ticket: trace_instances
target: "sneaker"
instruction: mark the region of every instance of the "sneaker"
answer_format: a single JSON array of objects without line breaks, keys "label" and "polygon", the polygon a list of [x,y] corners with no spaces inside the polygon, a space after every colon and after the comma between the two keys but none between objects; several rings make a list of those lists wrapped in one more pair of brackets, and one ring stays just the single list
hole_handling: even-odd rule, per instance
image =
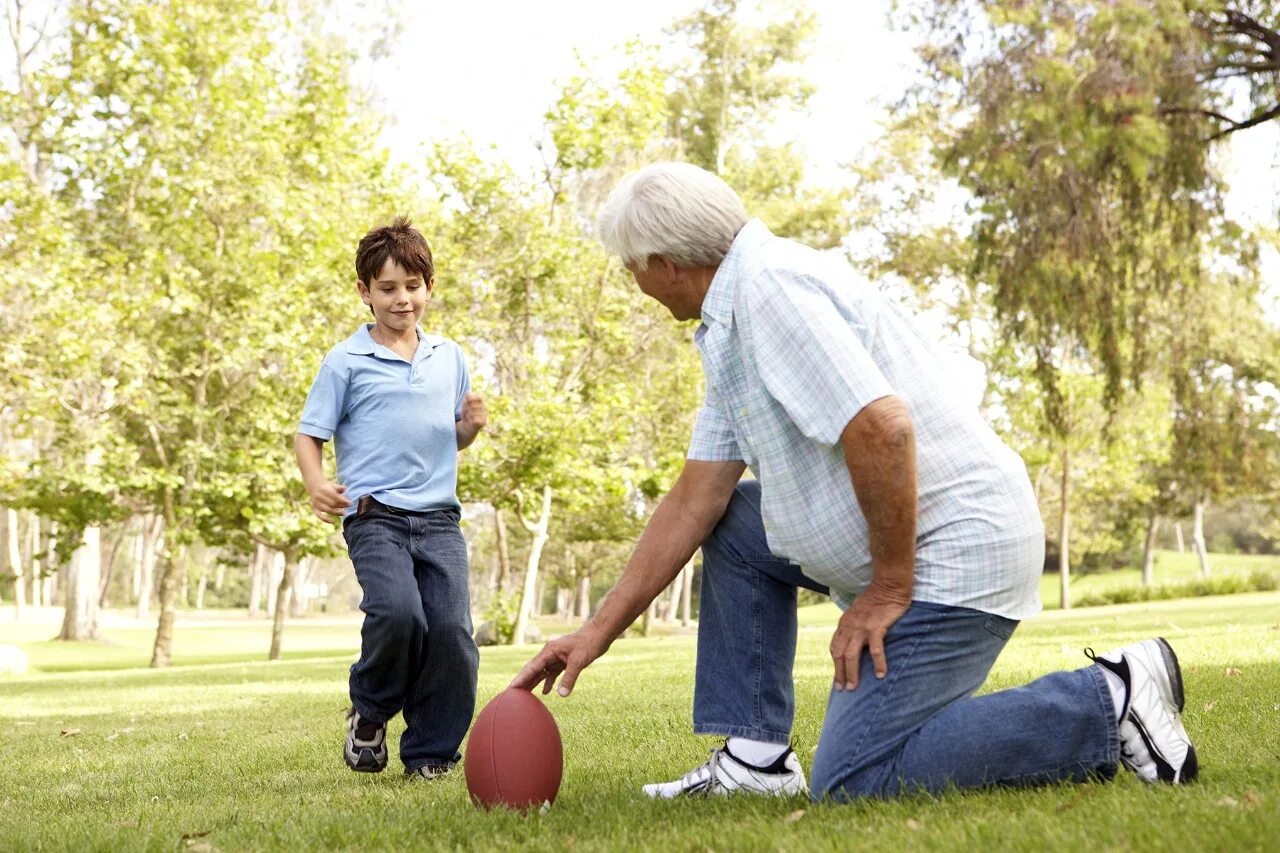
[{"label": "sneaker", "polygon": [[452,765],[439,765],[430,764],[411,769],[406,768],[403,775],[408,779],[417,779],[432,780],[441,778],[450,772]]},{"label": "sneaker", "polygon": [[350,769],[357,772],[381,772],[387,765],[388,755],[386,745],[386,723],[375,723],[364,720],[353,707],[347,715],[348,731],[344,745],[344,759]]},{"label": "sneaker", "polygon": [[805,778],[799,762],[793,750],[789,749],[768,767],[757,767],[744,763],[732,755],[726,746],[712,750],[709,760],[676,781],[643,785],[644,793],[653,798],[666,799],[685,796],[706,795],[751,794],[770,796],[789,796],[807,793]]},{"label": "sneaker", "polygon": [[1198,774],[1197,754],[1181,721],[1185,700],[1182,676],[1177,658],[1168,642],[1161,637],[1126,646],[1104,655],[1095,655],[1091,649],[1086,649],[1086,656],[1121,678],[1126,687],[1125,707],[1121,710],[1119,728],[1122,762],[1146,782],[1180,784],[1194,780]]}]

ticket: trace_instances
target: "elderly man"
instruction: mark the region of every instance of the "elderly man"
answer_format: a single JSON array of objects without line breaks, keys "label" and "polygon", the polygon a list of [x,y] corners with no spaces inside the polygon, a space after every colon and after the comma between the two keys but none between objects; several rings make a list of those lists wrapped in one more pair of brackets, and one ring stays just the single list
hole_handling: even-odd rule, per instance
[{"label": "elderly man", "polygon": [[[516,677],[512,686],[570,693],[583,668],[599,657],[666,586],[700,545],[703,559],[693,731],[727,737],[707,762],[675,781],[644,786],[654,798],[704,793],[795,794],[807,790],[803,770],[789,744],[794,712],[793,684],[798,586],[826,593],[844,610],[830,644],[835,676],[811,772],[813,798],[836,800],[980,786],[1112,778],[1120,762],[1147,781],[1187,782],[1197,773],[1196,753],[1182,725],[1183,689],[1177,658],[1163,638],[1125,646],[1076,671],[1053,673],[1019,688],[973,697],[1020,620],[1036,612],[1044,533],[1024,464],[958,395],[954,362],[919,331],[912,319],[836,260],[771,233],[720,178],[691,165],[667,162],[625,177],[609,198],[599,219],[601,239],[628,267],[642,291],[668,308],[677,320],[702,319],[696,335],[707,383],[683,472],[651,519],[622,575],[593,618],[575,633],[549,642]],[[758,479],[740,480],[747,466]]]}]

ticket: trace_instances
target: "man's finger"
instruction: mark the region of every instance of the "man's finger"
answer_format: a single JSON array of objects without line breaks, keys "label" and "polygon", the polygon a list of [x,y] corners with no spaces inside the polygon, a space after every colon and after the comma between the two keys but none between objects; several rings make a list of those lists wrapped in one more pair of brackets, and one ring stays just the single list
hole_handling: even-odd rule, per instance
[{"label": "man's finger", "polygon": [[843,653],[843,646],[839,634],[832,642],[831,653],[834,666],[834,675],[833,686],[836,691],[842,691],[844,687],[845,675]]},{"label": "man's finger", "polygon": [[570,695],[576,683],[577,678],[583,668],[582,664],[571,659],[565,665],[558,692],[560,696],[565,697]]},{"label": "man's finger", "polygon": [[546,647],[525,665],[510,683],[508,687],[530,690],[541,681],[548,671],[549,657]]},{"label": "man's finger", "polygon": [[869,648],[873,663],[874,670],[877,678],[883,678],[887,673],[887,662],[884,650],[883,635],[875,635],[870,639]]},{"label": "man's finger", "polygon": [[845,683],[845,689],[850,691],[857,690],[859,679],[860,659],[865,643],[863,635],[859,634],[856,639],[851,641],[845,649],[843,661],[843,666],[846,678]]}]

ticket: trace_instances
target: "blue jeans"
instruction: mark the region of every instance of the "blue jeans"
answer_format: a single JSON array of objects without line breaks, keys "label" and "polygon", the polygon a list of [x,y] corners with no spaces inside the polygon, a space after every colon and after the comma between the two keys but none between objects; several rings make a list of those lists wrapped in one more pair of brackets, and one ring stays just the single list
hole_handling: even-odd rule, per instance
[{"label": "blue jeans", "polygon": [[400,757],[406,768],[452,764],[461,758],[458,750],[474,712],[479,654],[473,639],[468,584],[468,557],[457,510],[450,509],[405,516],[378,510],[347,518],[343,528],[349,554],[364,595],[360,606],[364,614],[360,659],[350,669],[349,689],[352,705],[364,719],[384,723],[402,711],[407,726],[400,742]]},{"label": "blue jeans", "polygon": [[[877,680],[868,654],[863,654],[856,691],[831,691],[809,781],[813,798],[837,800],[996,785],[1023,785],[1114,777],[1120,753],[1115,711],[1102,671],[1095,666],[1048,675],[1022,687],[974,697],[1018,622],[972,609],[915,601],[885,636],[888,676]],[[778,744],[788,743],[794,716],[793,671],[796,648],[796,589],[802,587],[826,593],[826,588],[805,577],[797,566],[770,554],[761,519],[759,483],[742,481],[721,520],[703,546],[703,567],[693,727],[697,733],[739,736]]]}]

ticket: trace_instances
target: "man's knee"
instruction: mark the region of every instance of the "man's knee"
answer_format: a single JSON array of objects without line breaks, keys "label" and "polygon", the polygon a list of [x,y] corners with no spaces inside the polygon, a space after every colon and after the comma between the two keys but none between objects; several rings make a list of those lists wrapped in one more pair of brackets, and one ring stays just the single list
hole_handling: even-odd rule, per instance
[{"label": "man's knee", "polygon": [[820,745],[814,759],[810,779],[810,796],[813,801],[846,802],[858,799],[891,797],[898,794],[900,786],[895,783],[896,755],[877,761],[868,756],[851,755],[847,753],[833,754],[833,750],[824,750]]}]

